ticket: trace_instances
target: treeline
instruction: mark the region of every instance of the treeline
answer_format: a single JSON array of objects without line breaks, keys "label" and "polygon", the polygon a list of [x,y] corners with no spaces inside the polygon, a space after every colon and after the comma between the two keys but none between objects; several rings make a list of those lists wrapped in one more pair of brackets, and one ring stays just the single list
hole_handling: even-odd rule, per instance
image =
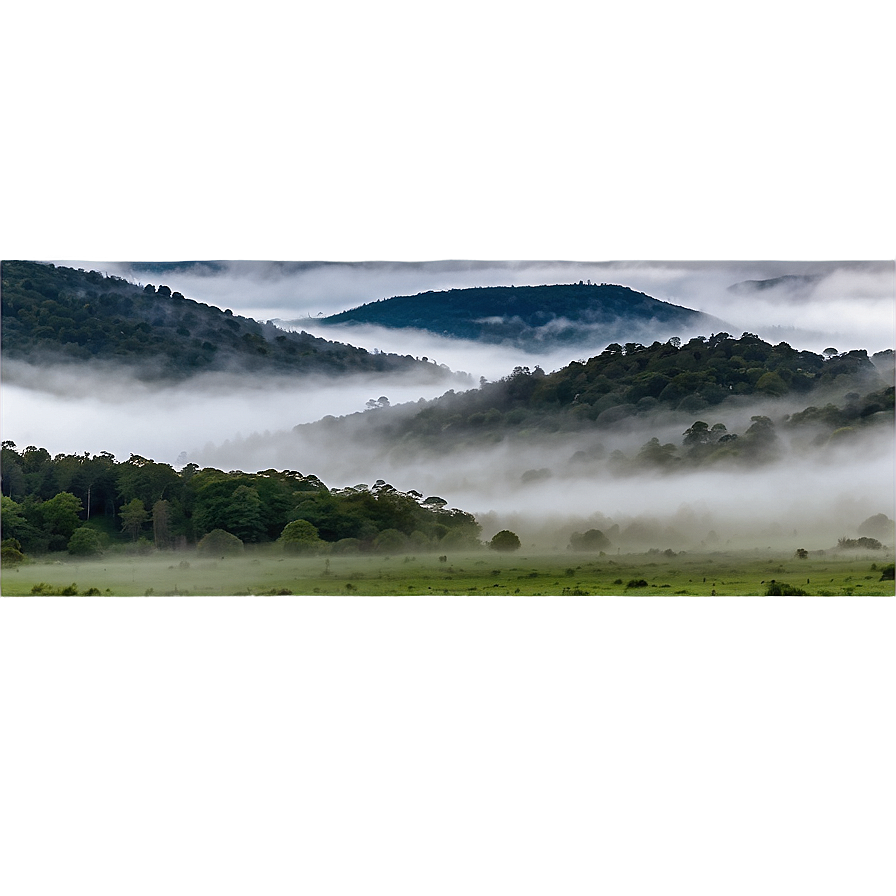
[{"label": "treeline", "polygon": [[93,554],[109,545],[124,544],[138,550],[181,548],[196,544],[270,543],[279,540],[286,548],[321,551],[359,551],[440,550],[479,546],[480,526],[471,514],[448,507],[444,499],[415,492],[401,493],[384,481],[341,489],[329,489],[316,477],[295,471],[229,472],[187,464],[182,470],[135,455],[120,463],[109,453],[50,456],[46,449],[30,446],[19,452],[13,442],[2,443],[2,534],[6,559],[17,559],[10,551],[32,554],[66,550],[74,554]]},{"label": "treeline", "polygon": [[368,372],[384,372],[414,369],[423,376],[437,379],[445,375],[445,368],[420,362],[409,356],[378,353],[302,333],[290,332],[189,299],[165,285],[137,285],[115,276],[106,276],[98,272],[25,261],[2,262],[2,350],[5,358],[27,360],[102,361],[127,365],[144,379],[180,380],[204,371],[236,370],[259,374],[304,373],[333,375]]},{"label": "treeline", "polygon": [[[496,383],[483,382],[480,389],[457,393],[452,390],[434,401],[420,402],[415,413],[368,412],[366,423],[388,439],[440,451],[498,441],[504,437],[527,439],[546,433],[599,431],[630,419],[648,418],[660,410],[695,416],[717,412],[723,402],[734,405],[756,399],[805,398],[808,407],[793,422],[834,428],[893,420],[892,349],[869,358],[865,350],[839,352],[832,347],[821,354],[797,350],[784,342],[772,345],[747,332],[738,339],[724,332],[708,337],[696,337],[683,344],[678,338],[646,346],[636,343],[610,344],[602,353],[587,360],[576,361],[549,375],[539,368],[519,367]],[[840,395],[839,405],[829,399]],[[319,426],[308,423],[296,429]],[[332,417],[324,425],[333,427]]]}]

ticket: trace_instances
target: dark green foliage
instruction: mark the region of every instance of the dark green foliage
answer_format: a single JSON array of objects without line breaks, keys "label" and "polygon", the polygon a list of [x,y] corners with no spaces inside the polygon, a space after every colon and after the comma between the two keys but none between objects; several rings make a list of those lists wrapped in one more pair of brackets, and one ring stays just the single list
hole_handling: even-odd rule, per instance
[{"label": "dark green foliage", "polygon": [[626,588],[641,588],[648,587],[648,582],[643,579],[632,579],[626,584]]},{"label": "dark green foliage", "polygon": [[881,542],[874,538],[864,536],[857,539],[839,538],[837,548],[845,550],[865,549],[868,550],[880,550],[884,547]]},{"label": "dark green foliage", "polygon": [[310,523],[305,520],[295,520],[286,525],[280,537],[279,542],[287,553],[302,554],[317,553],[327,544],[319,538],[317,529]]},{"label": "dark green foliage", "polygon": [[[664,410],[687,413],[694,422],[684,432],[681,446],[651,438],[635,457],[622,459],[615,472],[637,473],[647,469],[668,472],[684,467],[721,462],[754,465],[773,461],[781,451],[780,427],[801,434],[807,427],[819,446],[838,428],[893,424],[894,388],[881,385],[880,376],[864,351],[851,352],[830,358],[795,350],[785,343],[773,346],[746,332],[739,340],[722,332],[711,337],[695,337],[682,346],[677,339],[648,346],[611,344],[600,354],[548,374],[539,368],[516,367],[506,378],[460,394],[450,390],[437,399],[392,413],[389,409],[295,427],[304,434],[331,439],[344,428],[356,439],[359,431],[372,433],[407,450],[421,449],[439,454],[459,448],[478,447],[505,439],[529,442],[538,435],[607,430]],[[738,410],[752,397],[802,399],[811,395],[825,400],[782,419],[756,415],[745,432],[729,432],[720,419],[727,409]],[[533,469],[526,478],[537,478],[541,472]]]},{"label": "dark green foliage", "polygon": [[[228,472],[188,465],[179,473],[167,465],[133,455],[126,462],[117,463],[112,455],[58,455],[52,459],[46,451],[30,446],[20,453],[11,441],[4,443],[4,465],[15,465],[22,471],[21,502],[2,494],[2,523],[4,535],[16,540],[17,549],[27,554],[67,550],[86,554],[107,543],[128,542],[128,551],[143,552],[187,546],[218,529],[244,543],[274,542],[286,534],[314,531],[319,549],[341,551],[478,549],[481,528],[472,515],[448,505],[444,499],[415,492],[401,493],[385,482],[330,491],[317,477],[293,471],[266,470],[259,473]],[[77,493],[56,491],[59,483],[69,483]],[[153,542],[147,538],[151,524]]]},{"label": "dark green foliage", "polygon": [[[442,335],[488,342],[512,341],[525,346],[581,342],[583,326],[622,331],[641,328],[647,323],[679,326],[684,330],[717,323],[700,312],[666,303],[619,284],[573,284],[514,287],[503,286],[456,289],[390,298],[371,303],[322,319],[326,323],[370,323],[388,327],[424,329]],[[625,346],[633,352],[644,348],[636,343]]]},{"label": "dark green foliage", "polygon": [[16,564],[22,562],[26,559],[25,555],[22,551],[22,545],[16,538],[5,538],[0,543],[0,562],[5,565],[8,564]]},{"label": "dark green foliage", "polygon": [[209,556],[223,556],[241,553],[244,546],[242,541],[234,535],[221,529],[214,529],[203,537],[197,544],[197,551],[201,554]]},{"label": "dark green foliage", "polygon": [[894,580],[894,575],[896,575],[896,565],[890,563],[881,567],[880,572],[881,572],[880,581],[890,580]]},{"label": "dark green foliage", "polygon": [[99,536],[95,529],[83,526],[75,530],[68,542],[67,549],[69,554],[86,556],[99,554],[101,551],[101,545]]},{"label": "dark green foliage", "polygon": [[784,582],[778,582],[774,580],[767,584],[766,596],[807,596],[808,593],[802,589]]},{"label": "dark green foliage", "polygon": [[[402,355],[376,353],[301,333],[291,332],[185,298],[165,286],[141,288],[119,277],[26,261],[2,262],[2,350],[5,358],[26,360],[84,361],[94,359],[126,365],[137,375],[148,380],[180,380],[209,370],[243,370],[258,374],[317,373],[330,375],[410,370],[436,381],[445,375],[443,368]],[[142,498],[150,507],[159,495],[150,500]]]},{"label": "dark green foliage", "polygon": [[590,529],[583,533],[573,533],[570,537],[570,549],[577,551],[600,551],[610,547],[611,543],[609,539],[600,530],[594,529]]},{"label": "dark green foliage", "polygon": [[507,530],[501,530],[493,537],[489,543],[489,548],[496,551],[507,552],[519,550],[521,543],[519,537],[511,531]]}]

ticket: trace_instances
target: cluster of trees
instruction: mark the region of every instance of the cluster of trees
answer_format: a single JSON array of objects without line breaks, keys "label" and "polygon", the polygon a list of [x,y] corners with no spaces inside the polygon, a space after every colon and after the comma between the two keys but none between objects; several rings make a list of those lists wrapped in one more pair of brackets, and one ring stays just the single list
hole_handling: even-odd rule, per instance
[{"label": "cluster of trees", "polygon": [[[384,481],[341,489],[329,489],[317,477],[296,471],[230,472],[188,464],[182,470],[135,455],[119,463],[110,453],[50,456],[46,449],[30,446],[19,452],[11,441],[2,444],[2,527],[7,549],[26,554],[68,550],[71,554],[92,554],[110,542],[119,541],[146,548],[167,549],[202,543],[213,532],[225,533],[224,543],[280,543],[288,549],[350,551],[446,550],[478,546],[481,527],[471,514],[448,507],[444,499],[415,492],[400,492]],[[204,547],[217,544],[214,537]]]},{"label": "cluster of trees", "polygon": [[323,319],[325,323],[369,323],[387,327],[424,329],[441,335],[490,342],[512,341],[524,346],[581,343],[584,325],[619,332],[641,331],[648,324],[693,331],[700,328],[706,316],[699,312],[661,301],[623,285],[580,283],[573,284],[460,288],[391,298],[369,303]]},{"label": "cluster of trees", "polygon": [[206,370],[246,370],[255,373],[318,373],[330,375],[361,372],[382,372],[414,369],[431,379],[445,375],[444,369],[412,358],[358,348],[301,333],[290,332],[189,299],[165,285],[137,285],[115,276],[106,276],[98,272],[25,261],[2,262],[2,348],[5,357],[29,360],[39,356],[79,362],[95,359],[129,365],[144,379],[182,379]]},{"label": "cluster of trees", "polygon": [[[585,361],[576,361],[549,375],[540,368],[519,367],[496,383],[482,382],[480,389],[457,393],[451,390],[434,401],[419,402],[417,412],[392,415],[375,414],[360,422],[374,428],[389,441],[415,444],[438,452],[468,445],[472,447],[507,437],[526,440],[540,434],[597,431],[621,422],[646,418],[660,410],[690,415],[757,399],[791,398],[825,400],[792,416],[792,426],[810,425],[833,430],[893,420],[893,386],[877,371],[892,362],[892,350],[870,359],[864,350],[839,353],[832,349],[822,354],[796,350],[784,342],[774,346],[747,332],[738,339],[721,332],[711,337],[696,337],[684,343],[674,338],[665,343],[610,345],[599,355]],[[838,405],[830,397],[846,395]]]}]

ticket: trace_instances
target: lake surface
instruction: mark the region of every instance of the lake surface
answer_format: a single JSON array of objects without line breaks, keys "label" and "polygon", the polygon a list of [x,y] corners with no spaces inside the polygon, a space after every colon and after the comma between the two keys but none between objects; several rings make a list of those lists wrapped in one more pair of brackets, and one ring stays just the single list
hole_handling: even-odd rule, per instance
[{"label": "lake surface", "polygon": [[298,601],[157,599],[84,603],[7,599],[2,606],[0,887],[6,896],[69,894],[561,894],[882,894],[894,891],[894,601],[761,601]]}]

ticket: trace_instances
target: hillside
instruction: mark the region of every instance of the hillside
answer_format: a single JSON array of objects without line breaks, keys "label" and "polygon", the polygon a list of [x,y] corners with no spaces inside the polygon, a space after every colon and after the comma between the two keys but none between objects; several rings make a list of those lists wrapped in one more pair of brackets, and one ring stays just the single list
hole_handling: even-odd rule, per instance
[{"label": "hillside", "polygon": [[[502,380],[462,393],[449,392],[433,401],[297,426],[294,431],[313,438],[317,431],[331,439],[344,426],[343,438],[358,438],[356,428],[404,450],[417,449],[441,455],[460,449],[489,445],[505,440],[522,444],[543,437],[602,434],[619,427],[650,427],[660,413],[689,425],[700,417],[712,421],[728,411],[786,400],[792,413],[788,425],[809,427],[825,438],[838,430],[893,425],[894,391],[890,374],[892,351],[879,353],[872,362],[863,349],[830,356],[795,350],[784,342],[774,346],[747,332],[738,339],[724,332],[709,338],[696,337],[683,344],[676,339],[646,347],[637,343],[613,344],[587,361],[576,361],[553,373],[519,367]],[[730,456],[750,446],[749,440],[734,445],[729,437],[725,449]],[[723,427],[698,442],[716,441],[726,434]]]},{"label": "hillside", "polygon": [[441,367],[394,354],[376,353],[302,333],[290,332],[189,299],[163,285],[136,285],[116,276],[28,261],[3,261],[2,266],[2,349],[4,359],[38,362],[80,362],[98,360],[125,365],[146,380],[181,380],[205,371],[251,372],[257,374],[344,374],[414,370],[423,377],[437,380],[448,372]]},{"label": "hillside", "polygon": [[622,285],[581,283],[558,285],[465,288],[394,297],[366,304],[320,320],[327,324],[372,324],[392,328],[418,328],[443,336],[495,343],[508,342],[524,347],[588,343],[600,348],[616,340],[665,338],[697,332],[712,332],[723,328],[723,322],[700,312],[658,300]]}]

